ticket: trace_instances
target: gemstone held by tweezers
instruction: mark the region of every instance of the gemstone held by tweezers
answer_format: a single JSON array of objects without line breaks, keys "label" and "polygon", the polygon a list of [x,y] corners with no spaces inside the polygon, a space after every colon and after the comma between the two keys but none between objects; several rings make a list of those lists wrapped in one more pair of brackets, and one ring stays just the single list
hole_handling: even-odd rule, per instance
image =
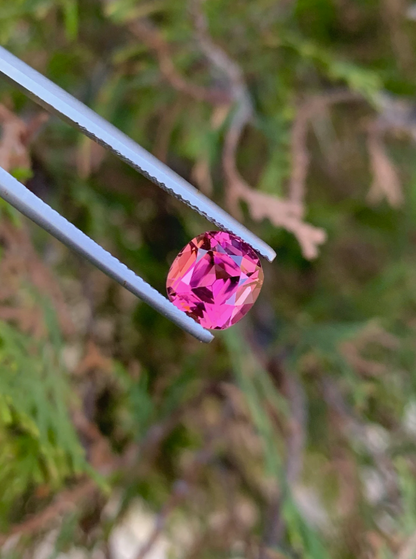
[{"label": "gemstone held by tweezers", "polygon": [[167,283],[167,294],[172,303],[194,319],[206,329],[225,329],[235,324],[250,310],[259,295],[263,282],[264,276],[259,256],[249,245],[231,233],[216,231],[210,231],[196,237],[186,245],[173,262],[168,274]]}]

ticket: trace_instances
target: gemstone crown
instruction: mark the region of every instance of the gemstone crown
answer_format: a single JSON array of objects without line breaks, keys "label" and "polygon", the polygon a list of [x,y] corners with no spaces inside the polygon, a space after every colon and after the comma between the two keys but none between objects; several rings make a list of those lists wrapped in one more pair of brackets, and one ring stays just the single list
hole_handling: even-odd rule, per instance
[{"label": "gemstone crown", "polygon": [[235,324],[251,309],[259,294],[264,280],[264,276],[259,256],[249,245],[233,234],[219,231],[211,231],[200,235],[188,243],[174,260],[168,274],[167,283],[167,293],[171,302],[207,329],[225,329]]}]

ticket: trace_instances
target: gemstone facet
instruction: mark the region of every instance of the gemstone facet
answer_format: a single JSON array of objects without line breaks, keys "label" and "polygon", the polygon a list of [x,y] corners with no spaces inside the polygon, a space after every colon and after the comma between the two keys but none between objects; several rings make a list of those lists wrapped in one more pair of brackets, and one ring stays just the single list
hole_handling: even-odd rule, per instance
[{"label": "gemstone facet", "polygon": [[207,329],[226,329],[240,320],[251,309],[259,294],[263,283],[264,275],[259,257],[249,245],[233,234],[219,231],[211,231],[198,236],[186,245],[173,262],[168,274],[167,283],[167,293],[171,302]]}]

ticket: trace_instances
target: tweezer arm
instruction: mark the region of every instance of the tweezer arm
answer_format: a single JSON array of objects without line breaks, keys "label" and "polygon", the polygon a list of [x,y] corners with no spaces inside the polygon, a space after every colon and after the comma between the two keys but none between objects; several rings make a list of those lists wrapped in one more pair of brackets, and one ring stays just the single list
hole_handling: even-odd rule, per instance
[{"label": "tweezer arm", "polygon": [[184,313],[175,307],[172,303],[104,249],[31,192],[22,184],[0,167],[0,197],[6,201],[45,230],[49,232],[67,246],[83,256],[110,277],[189,333],[201,341],[208,343],[213,339],[213,335]]},{"label": "tweezer arm", "polygon": [[233,233],[241,238],[268,260],[272,261],[276,255],[273,249],[201,193],[173,171],[119,130],[62,89],[0,46],[0,72],[28,95],[48,110],[57,114],[85,134],[114,153],[127,163],[161,187],[205,217],[220,228]]}]

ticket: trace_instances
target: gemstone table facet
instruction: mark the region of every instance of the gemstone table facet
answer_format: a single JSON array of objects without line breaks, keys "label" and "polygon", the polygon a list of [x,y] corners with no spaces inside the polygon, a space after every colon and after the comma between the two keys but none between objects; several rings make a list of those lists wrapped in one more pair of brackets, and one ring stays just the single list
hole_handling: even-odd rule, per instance
[{"label": "gemstone table facet", "polygon": [[167,281],[167,294],[172,303],[194,319],[206,329],[226,329],[239,321],[251,308],[259,295],[263,282],[264,276],[259,256],[250,246],[233,234],[219,231],[211,231],[198,236],[188,243],[175,259],[169,271]]}]

